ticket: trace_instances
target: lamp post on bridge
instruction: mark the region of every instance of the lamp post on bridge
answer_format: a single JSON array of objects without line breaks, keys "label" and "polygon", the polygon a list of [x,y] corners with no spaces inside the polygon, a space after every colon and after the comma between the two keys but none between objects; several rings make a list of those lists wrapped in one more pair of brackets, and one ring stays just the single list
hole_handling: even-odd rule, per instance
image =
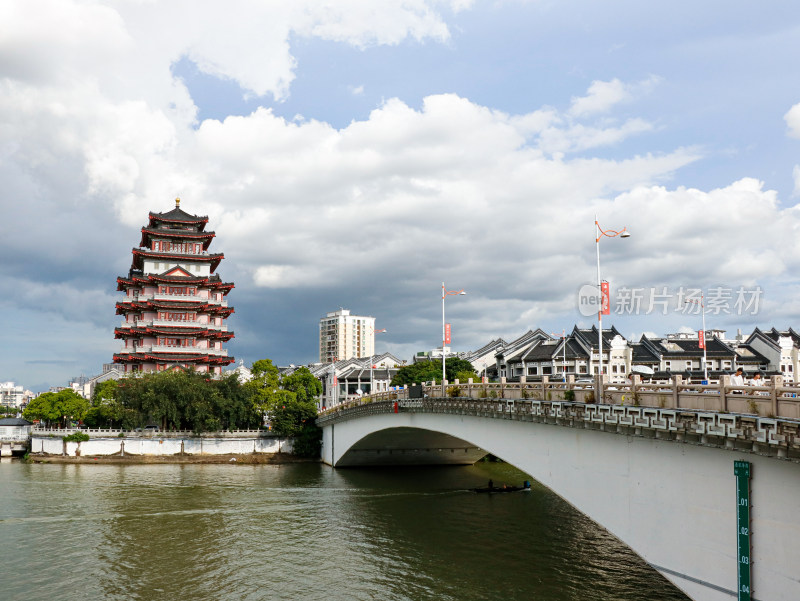
[{"label": "lamp post on bridge", "polygon": [[373,373],[374,365],[373,361],[374,353],[374,334],[381,333],[385,333],[388,331],[385,329],[376,330],[373,328],[371,328],[373,336],[373,353],[370,357],[370,395],[374,394],[374,378]]},{"label": "lamp post on bridge", "polygon": [[602,314],[610,314],[610,303],[608,286],[603,287],[603,281],[600,274],[600,256],[599,245],[600,239],[604,236],[611,238],[615,237],[626,238],[630,237],[630,234],[625,227],[621,231],[609,230],[603,230],[599,225],[596,214],[595,217],[596,252],[597,262],[597,274],[598,288],[601,298],[600,307],[598,313],[598,373],[602,382],[603,368]]},{"label": "lamp post on bridge", "polygon": [[[566,345],[565,330],[562,330],[561,339],[562,337],[562,349],[563,353],[562,358],[562,373],[563,381],[565,382],[567,381],[566,376]],[[551,333],[552,336],[559,336],[555,333]]]},{"label": "lamp post on bridge", "polygon": [[466,295],[466,293],[463,289],[456,291],[447,291],[444,282],[442,282],[442,364],[442,398],[446,398],[445,376],[446,376],[445,366],[446,354],[445,350],[446,344],[450,342],[450,333],[446,327],[445,320],[445,297],[452,295]]},{"label": "lamp post on bridge", "polygon": [[700,301],[689,299],[684,302],[687,304],[692,304],[699,305],[702,316],[702,329],[698,334],[698,340],[699,348],[702,348],[703,352],[704,383],[704,384],[708,384],[707,355],[706,349],[707,345],[706,336],[705,311],[704,300],[704,295],[701,291],[701,296]]}]

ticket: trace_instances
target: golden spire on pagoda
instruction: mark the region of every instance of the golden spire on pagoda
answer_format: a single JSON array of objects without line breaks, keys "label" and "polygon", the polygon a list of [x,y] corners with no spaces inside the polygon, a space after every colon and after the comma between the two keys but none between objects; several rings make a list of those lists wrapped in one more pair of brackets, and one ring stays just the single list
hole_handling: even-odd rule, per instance
[{"label": "golden spire on pagoda", "polygon": [[176,208],[179,208],[180,206],[180,198],[178,197],[177,196],[175,200],[176,204]]}]

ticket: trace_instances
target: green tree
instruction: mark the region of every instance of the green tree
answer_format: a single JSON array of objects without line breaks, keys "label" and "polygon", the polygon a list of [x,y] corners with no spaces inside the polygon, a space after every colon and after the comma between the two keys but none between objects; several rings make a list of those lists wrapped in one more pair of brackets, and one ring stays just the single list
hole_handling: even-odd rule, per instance
[{"label": "green tree", "polygon": [[84,422],[89,426],[98,428],[103,427],[113,427],[115,423],[121,425],[124,413],[124,409],[117,399],[117,381],[112,379],[99,383],[93,391],[90,408],[88,409],[84,418]]},{"label": "green tree", "polygon": [[212,380],[212,384],[218,392],[217,408],[223,429],[231,429],[242,428],[247,429],[260,427],[263,421],[260,415],[255,409],[252,397],[252,390],[239,383],[238,374],[232,374],[216,380]]},{"label": "green tree", "polygon": [[23,415],[26,419],[42,421],[49,425],[58,422],[63,427],[68,427],[71,421],[79,421],[83,419],[89,407],[88,401],[70,389],[65,389],[56,393],[48,392],[37,397],[30,402]]},{"label": "green tree", "polygon": [[321,429],[316,425],[317,409],[315,401],[300,401],[292,391],[280,391],[284,393],[280,406],[276,406],[271,413],[272,430],[280,436],[294,437],[293,454],[308,457],[319,457],[321,445]]},{"label": "green tree", "polygon": [[301,367],[288,376],[284,377],[281,383],[283,389],[294,392],[299,402],[311,402],[316,403],[316,399],[322,394],[322,383],[305,367]]},{"label": "green tree", "polygon": [[474,371],[460,371],[455,374],[454,380],[457,379],[459,380],[459,383],[467,383],[470,378],[472,378],[474,382],[479,381],[478,377]]},{"label": "green tree", "polygon": [[40,395],[31,400],[23,412],[23,417],[30,421],[39,421],[48,426],[59,420],[60,416],[57,412],[55,405],[55,399],[56,393],[48,392]]},{"label": "green tree", "polygon": [[[441,361],[422,361],[402,367],[391,381],[390,386],[400,386],[433,381],[441,383],[442,365]],[[457,378],[461,379],[464,375],[475,378],[475,372],[472,364],[468,361],[454,357],[446,358],[445,369],[446,380],[452,382]]]},{"label": "green tree", "polygon": [[268,415],[277,402],[277,393],[280,388],[279,373],[277,367],[273,365],[272,361],[268,359],[264,359],[254,362],[251,368],[252,379],[244,385],[247,389],[255,411],[262,415]]},{"label": "green tree", "polygon": [[322,385],[307,368],[300,368],[280,381],[278,370],[268,358],[254,363],[251,369],[254,378],[244,386],[252,393],[254,408],[267,417],[272,432],[280,435],[294,438],[294,453],[302,456],[319,457],[321,439],[321,430],[316,426],[317,408],[317,398],[322,392]]},{"label": "green tree", "polygon": [[91,401],[92,406],[96,406],[107,400],[115,400],[118,383],[115,379],[110,379],[100,383],[95,386],[92,396]]}]

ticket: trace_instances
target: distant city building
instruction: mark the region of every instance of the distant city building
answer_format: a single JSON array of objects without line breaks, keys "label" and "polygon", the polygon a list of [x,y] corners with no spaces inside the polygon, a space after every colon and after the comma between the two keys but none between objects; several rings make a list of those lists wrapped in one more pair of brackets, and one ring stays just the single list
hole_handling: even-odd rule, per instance
[{"label": "distant city building", "polygon": [[374,354],[375,317],[351,315],[349,310],[345,309],[340,310],[329,313],[319,321],[319,355],[321,363],[327,363],[354,358],[368,357]]},{"label": "distant city building", "polygon": [[0,406],[7,409],[10,408],[18,408],[33,396],[30,391],[24,390],[23,386],[17,385],[13,382],[4,382],[0,384]]},{"label": "distant city building", "polygon": [[117,314],[122,315],[125,321],[115,331],[115,337],[123,340],[123,348],[113,356],[114,363],[121,364],[125,373],[159,371],[181,367],[192,367],[198,371],[219,374],[224,366],[234,362],[222,345],[234,336],[224,322],[234,311],[224,298],[233,287],[233,283],[224,283],[215,271],[224,257],[223,253],[213,254],[207,251],[216,233],[204,230],[209,217],[192,215],[181,210],[179,198],[174,209],[165,213],[149,213],[149,223],[141,229],[142,236],[139,247],[132,250],[133,260],[128,276],[117,278],[118,288],[125,296],[116,306]]}]

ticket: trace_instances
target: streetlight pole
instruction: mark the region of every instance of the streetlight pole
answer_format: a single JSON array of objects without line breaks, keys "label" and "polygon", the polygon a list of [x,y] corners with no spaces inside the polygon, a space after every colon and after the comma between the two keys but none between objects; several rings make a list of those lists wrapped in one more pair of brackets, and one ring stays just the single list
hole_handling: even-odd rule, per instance
[{"label": "streetlight pole", "polygon": [[[566,382],[566,345],[565,330],[562,330],[562,336],[561,334],[562,342],[562,352],[563,350],[562,359],[562,377],[564,382]],[[559,336],[555,333],[551,333],[552,336]]]},{"label": "streetlight pole", "polygon": [[445,362],[446,356],[445,349],[446,341],[445,310],[445,298],[450,295],[465,295],[466,293],[463,289],[456,291],[447,291],[444,282],[442,282],[442,359],[442,398],[446,398],[445,381]]},{"label": "streetlight pole", "polygon": [[372,327],[373,339],[373,353],[370,357],[370,395],[374,394],[374,381],[373,370],[374,366],[373,362],[374,350],[374,334],[380,333],[384,333],[388,330],[384,329],[376,330]]},{"label": "streetlight pole", "polygon": [[704,295],[702,292],[700,302],[692,299],[686,301],[686,303],[699,304],[702,315],[702,333],[698,333],[698,342],[702,343],[703,355],[704,381],[708,384],[707,355],[706,325],[705,318]]},{"label": "streetlight pole", "polygon": [[599,225],[596,214],[595,216],[596,253],[597,263],[597,272],[598,290],[600,294],[601,301],[598,313],[598,348],[599,352],[598,361],[598,374],[602,381],[603,369],[603,350],[602,327],[602,316],[604,308],[603,298],[604,299],[601,275],[600,274],[600,256],[599,245],[600,239],[604,236],[612,238],[618,236],[622,238],[627,238],[631,236],[626,227],[619,231],[609,230],[603,230]]}]

